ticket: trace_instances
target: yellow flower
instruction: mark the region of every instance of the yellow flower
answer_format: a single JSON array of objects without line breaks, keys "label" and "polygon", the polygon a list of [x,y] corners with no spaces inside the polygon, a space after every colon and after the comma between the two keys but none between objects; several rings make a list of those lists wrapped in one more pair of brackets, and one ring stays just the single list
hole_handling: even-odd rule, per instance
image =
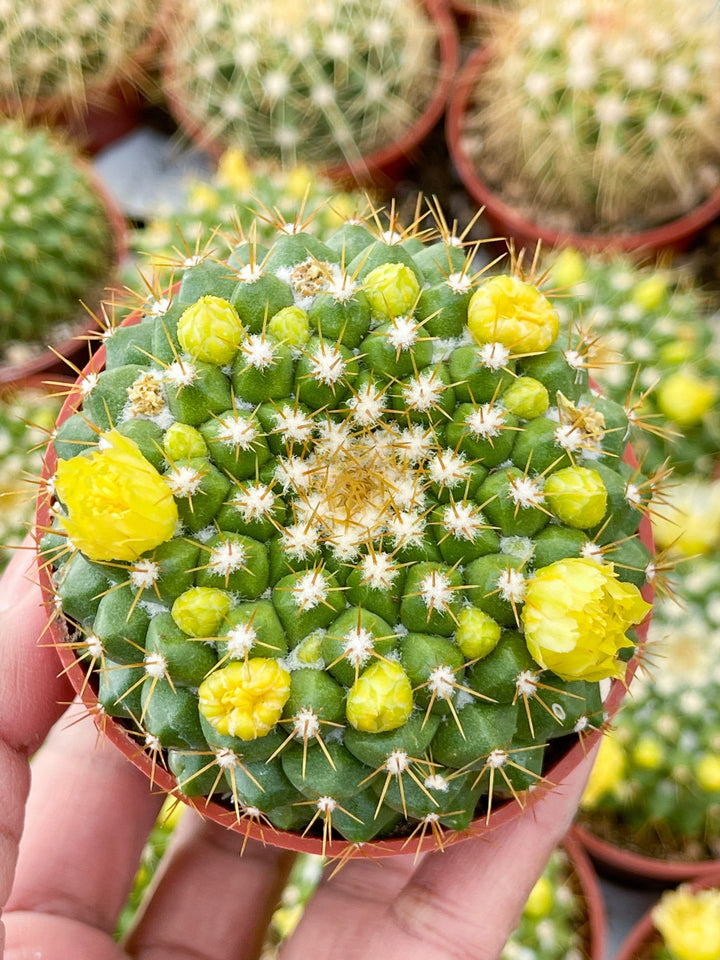
[{"label": "yellow flower", "polygon": [[143,553],[172,538],[178,518],[177,508],[169,487],[161,475],[145,458],[135,442],[113,430],[102,435],[98,449],[89,455],[59,461],[55,477],[55,490],[68,511],[60,520],[74,546],[92,560],[134,561]]},{"label": "yellow flower", "polygon": [[581,806],[585,809],[593,810],[605,796],[615,793],[623,780],[626,768],[626,761],[624,752],[612,731],[608,731],[601,741],[597,755],[581,800]]},{"label": "yellow flower", "polygon": [[666,892],[652,912],[653,922],[663,938],[667,947],[676,960],[720,960],[720,890],[712,889],[693,891],[684,884],[676,890]]},{"label": "yellow flower", "polygon": [[273,658],[251,658],[245,661],[235,661],[211,674],[198,686],[199,711],[220,734],[251,740],[262,737],[269,733],[280,719],[290,693],[290,674]]},{"label": "yellow flower", "polygon": [[627,629],[643,620],[650,608],[634,585],[618,581],[612,564],[597,564],[594,560],[583,558],[570,558],[555,562],[539,570],[528,583],[522,615],[527,646],[534,659],[543,667],[551,670],[565,680],[581,679],[593,682],[608,677],[622,676],[624,665],[615,659],[620,648],[634,645],[624,636]]},{"label": "yellow flower", "polygon": [[635,763],[642,769],[646,769],[650,770],[658,768],[665,758],[665,751],[661,742],[651,735],[644,735],[638,739],[632,749],[632,757]]},{"label": "yellow flower", "polygon": [[292,168],[287,172],[286,187],[286,192],[298,200],[302,200],[313,187],[317,178],[315,171],[307,165],[299,165]]},{"label": "yellow flower", "polygon": [[715,402],[718,395],[718,385],[715,381],[702,378],[691,369],[685,369],[671,375],[664,379],[658,388],[657,395],[658,406],[666,417],[681,427],[689,427],[699,424]]},{"label": "yellow flower", "polygon": [[553,907],[554,902],[553,889],[550,881],[546,876],[541,876],[534,886],[526,903],[524,910],[524,914],[529,917],[536,920],[549,915]]},{"label": "yellow flower", "polygon": [[347,695],[346,715],[350,724],[358,730],[375,733],[379,733],[398,728],[408,720],[413,707],[412,688],[409,679],[400,665],[396,662],[378,660],[365,670],[354,683]]},{"label": "yellow flower", "polygon": [[578,251],[572,248],[566,248],[559,255],[552,266],[551,271],[552,282],[561,289],[576,285],[585,278],[586,261]]},{"label": "yellow flower", "polygon": [[701,757],[696,766],[696,775],[698,783],[703,790],[707,792],[720,792],[720,754],[705,753]]},{"label": "yellow flower", "polygon": [[229,148],[222,155],[218,163],[217,174],[217,180],[220,185],[227,187],[239,194],[244,194],[251,190],[254,182],[254,177],[242,152],[236,148]]},{"label": "yellow flower", "polygon": [[201,182],[196,182],[190,187],[188,201],[189,208],[196,213],[216,211],[220,204],[220,196],[216,190],[208,184]]},{"label": "yellow flower", "polygon": [[219,588],[196,586],[188,589],[175,599],[171,609],[171,614],[178,627],[191,637],[211,637],[215,636],[226,618],[231,606],[232,598],[228,592]]},{"label": "yellow flower", "polygon": [[666,296],[668,288],[668,276],[660,271],[639,281],[632,290],[631,297],[632,302],[639,306],[647,312],[658,309],[662,304]]},{"label": "yellow flower", "polygon": [[720,544],[720,483],[697,478],[682,479],[663,491],[663,503],[658,503],[650,512],[655,543],[658,548],[664,550],[671,548],[673,553],[688,556],[712,553]]},{"label": "yellow flower", "polygon": [[468,327],[477,343],[498,342],[517,353],[533,353],[545,351],[557,339],[559,328],[558,315],[547,298],[533,286],[512,276],[502,275],[491,278],[480,285],[471,298],[468,308]]}]

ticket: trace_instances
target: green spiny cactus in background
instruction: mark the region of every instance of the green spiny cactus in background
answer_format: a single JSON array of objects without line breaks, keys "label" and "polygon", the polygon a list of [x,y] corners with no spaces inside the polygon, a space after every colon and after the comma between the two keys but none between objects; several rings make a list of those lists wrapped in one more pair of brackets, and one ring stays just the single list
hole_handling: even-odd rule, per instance
[{"label": "green spiny cactus in background", "polygon": [[85,315],[80,300],[91,303],[108,281],[114,259],[114,238],[106,207],[97,195],[95,184],[79,164],[75,153],[41,129],[27,130],[14,122],[4,122],[0,128],[0,359],[6,363],[19,363],[35,350],[45,348],[49,339],[56,341],[69,337]]},{"label": "green spiny cactus in background", "polygon": [[22,542],[32,524],[35,498],[33,478],[37,476],[42,464],[42,451],[50,435],[60,408],[59,398],[38,386],[21,388],[0,392],[0,570],[4,569],[14,549]]},{"label": "green spiny cactus in background", "polygon": [[439,74],[436,32],[420,0],[298,0],[269,0],[261,5],[245,0],[194,0],[186,4],[181,27],[170,46],[165,84],[172,110],[187,116],[203,138],[221,147],[239,146],[249,157],[278,160],[289,166],[304,162],[326,165],[356,162],[394,141],[411,128],[429,102]]},{"label": "green spiny cactus in background", "polygon": [[720,317],[706,298],[680,271],[641,266],[627,258],[585,257],[569,248],[556,258],[549,275],[549,283],[559,295],[556,305],[564,326],[580,321],[590,340],[594,334],[600,338],[599,347],[588,360],[590,373],[607,395],[624,404],[631,420],[642,419],[648,428],[637,442],[636,452],[652,470],[668,459],[676,471],[711,476],[720,448]]},{"label": "green spiny cactus in background", "polygon": [[105,371],[82,377],[83,408],[59,426],[53,444],[59,460],[52,482],[57,520],[41,547],[65,615],[78,629],[71,644],[97,684],[101,708],[135,731],[142,747],[171,770],[181,796],[215,796],[239,821],[358,842],[399,833],[411,842],[465,827],[501,799],[522,802],[541,777],[547,744],[560,736],[568,746],[604,721],[599,679],[624,674],[623,658],[634,645],[625,633],[650,609],[640,596],[652,559],[636,532],[656,484],[622,460],[628,423],[621,405],[592,393],[579,353],[559,347],[557,313],[535,286],[512,275],[483,278],[473,273],[473,254],[445,230],[425,245],[424,219],[407,230],[385,229],[379,215],[367,224],[347,223],[324,242],[301,231],[280,233],[268,247],[240,241],[225,261],[189,262],[174,296],[147,302],[141,323],[107,330]]},{"label": "green spiny cactus in background", "polygon": [[25,117],[58,109],[67,113],[80,112],[93,100],[102,101],[102,95],[118,82],[138,72],[137,55],[156,27],[162,0],[5,0],[0,0],[0,99],[5,109],[20,111]]},{"label": "green spiny cactus in background", "polygon": [[720,146],[714,134],[720,123],[720,25],[712,2],[683,3],[676,0],[562,0],[532,0],[496,22],[492,40],[492,56],[478,80],[464,130],[467,148],[482,176],[508,202],[545,227],[570,232],[628,232],[652,227],[683,215],[701,203],[720,183]]},{"label": "green spiny cactus in background", "polygon": [[717,886],[705,888],[695,888],[685,884],[674,890],[666,890],[652,910],[653,923],[661,938],[661,947],[654,942],[650,947],[649,954],[655,960],[720,960],[720,890]]},{"label": "green spiny cactus in background", "polygon": [[720,566],[713,556],[691,560],[677,568],[676,599],[670,596],[657,602],[649,634],[648,657],[651,667],[636,678],[608,736],[604,738],[583,802],[588,826],[607,838],[655,857],[696,860],[720,857],[720,629]]},{"label": "green spiny cactus in background", "polygon": [[[324,179],[308,165],[284,169],[276,165],[256,163],[250,165],[238,148],[228,148],[222,155],[211,181],[196,179],[188,182],[181,205],[160,212],[156,218],[134,231],[131,241],[132,248],[139,258],[149,255],[154,267],[153,286],[166,287],[178,257],[184,259],[213,244],[217,231],[249,230],[254,223],[257,238],[261,243],[272,239],[280,222],[293,221],[301,207],[314,212],[311,217],[300,216],[305,232],[322,237],[329,235],[347,220],[365,212],[369,202],[365,194],[341,191],[336,184]],[[126,284],[147,296],[147,285],[133,263],[127,268]]]}]

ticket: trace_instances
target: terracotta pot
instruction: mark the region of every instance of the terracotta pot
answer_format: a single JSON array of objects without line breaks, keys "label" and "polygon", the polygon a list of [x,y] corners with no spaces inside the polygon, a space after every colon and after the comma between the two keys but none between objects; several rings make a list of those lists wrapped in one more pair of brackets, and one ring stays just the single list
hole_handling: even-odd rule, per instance
[{"label": "terracotta pot", "polygon": [[577,842],[572,833],[568,833],[564,839],[562,845],[566,852],[579,887],[580,894],[583,900],[587,919],[587,951],[586,960],[604,960],[607,936],[605,907],[597,876],[581,845]]},{"label": "terracotta pot", "polygon": [[[429,833],[420,840],[413,839],[409,849],[406,838],[381,839],[357,845],[341,839],[324,842],[321,838],[282,831],[252,819],[238,820],[234,811],[204,797],[192,798],[175,794],[204,817],[261,842],[289,850],[341,858],[364,856],[374,859],[403,854],[437,849],[437,840]],[[175,792],[176,782],[163,767],[157,756],[149,755],[123,725],[99,711],[96,694],[70,644],[68,626],[62,617],[51,617],[45,635],[48,642],[56,647],[63,668],[77,694],[85,703],[102,733],[151,780],[155,788],[167,793]],[[442,831],[443,846],[477,837],[491,838],[493,831],[523,815],[530,815],[535,802],[568,776],[585,758],[602,734],[599,729],[579,739],[543,771],[543,782],[528,794],[524,808],[512,801],[496,805],[487,821],[485,814],[478,818],[464,831]],[[43,481],[54,474],[57,459],[51,446],[46,456],[39,491],[36,519],[38,538],[50,527],[52,495]],[[58,418],[58,425],[70,417],[82,404],[83,395],[80,385],[87,376],[102,371],[105,360],[105,348],[102,344],[91,358],[66,400]],[[615,714],[637,667],[636,659],[631,659],[624,678],[613,681],[604,703],[607,718]],[[53,610],[53,592],[48,568],[39,563],[39,581],[48,610]],[[641,535],[644,542],[651,545],[652,537],[648,518],[644,517],[641,523]],[[645,642],[649,623],[647,619],[636,631],[641,644]],[[140,322],[140,313],[136,311],[122,325]],[[647,585],[642,589],[645,600],[652,600],[652,589]],[[624,458],[637,465],[629,447]]]},{"label": "terracotta pot", "polygon": [[475,85],[491,55],[487,46],[474,51],[465,64],[456,83],[446,116],[446,131],[449,150],[458,173],[468,193],[484,210],[485,219],[500,237],[513,239],[517,249],[524,247],[534,248],[540,240],[546,247],[571,247],[585,253],[604,251],[622,252],[639,251],[648,255],[663,250],[682,251],[689,246],[700,231],[720,215],[720,188],[702,204],[689,213],[660,226],[637,232],[625,233],[576,233],[559,231],[546,228],[540,223],[528,219],[516,209],[507,203],[484,181],[472,161],[463,143],[463,123]]},{"label": "terracotta pot", "polygon": [[611,879],[626,883],[654,888],[671,886],[720,873],[720,860],[697,861],[693,862],[666,860],[640,854],[623,848],[597,836],[586,825],[576,824],[571,830],[572,838],[582,846],[601,873]]},{"label": "terracotta pot", "polygon": [[[454,20],[444,0],[422,0],[437,32],[439,51],[439,73],[434,92],[424,111],[411,128],[390,144],[352,163],[339,163],[320,168],[321,174],[342,184],[388,185],[399,179],[426,138],[441,119],[457,72],[459,61],[459,42]],[[164,91],[169,108],[182,130],[200,147],[218,159],[228,144],[220,144],[188,113],[182,100],[173,90],[172,71],[167,66],[164,75]]]},{"label": "terracotta pot", "polygon": [[[620,947],[615,960],[651,960],[653,950],[662,942],[659,934],[654,927],[651,908],[632,929]],[[693,890],[705,889],[720,886],[720,871],[716,870],[714,874],[697,881],[691,885]]]},{"label": "terracotta pot", "polygon": [[[87,336],[100,330],[97,324],[78,302],[76,329],[71,336],[66,336],[60,340],[55,340],[26,360],[16,364],[0,364],[0,385],[13,384],[24,381],[31,376],[52,373],[67,373],[68,365],[62,358],[69,360],[79,357],[81,364],[88,355]],[[103,203],[113,236],[113,272],[107,276],[107,287],[113,280],[114,272],[128,254],[126,220],[115,199],[91,165],[78,156],[76,163],[93,184],[95,192]],[[86,304],[92,310],[98,310],[100,303],[99,295],[96,302]]]}]

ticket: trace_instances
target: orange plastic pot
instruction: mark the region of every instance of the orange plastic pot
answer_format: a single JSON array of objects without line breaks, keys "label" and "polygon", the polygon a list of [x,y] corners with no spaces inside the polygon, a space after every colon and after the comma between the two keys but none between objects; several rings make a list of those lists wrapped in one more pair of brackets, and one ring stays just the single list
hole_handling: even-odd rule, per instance
[{"label": "orange plastic pot", "polygon": [[474,164],[464,144],[464,119],[471,105],[473,92],[491,55],[490,47],[483,47],[474,51],[462,69],[449,104],[446,119],[446,136],[451,157],[467,192],[484,210],[486,220],[499,236],[512,239],[517,249],[524,248],[534,249],[539,240],[546,247],[571,247],[585,253],[608,251],[621,252],[637,251],[648,255],[664,250],[681,251],[687,249],[702,229],[720,216],[720,188],[702,204],[687,214],[660,226],[637,232],[599,233],[574,233],[548,229],[540,222],[529,219],[502,199],[482,178],[481,173]]},{"label": "orange plastic pot", "polygon": [[583,901],[587,920],[587,929],[586,960],[604,960],[606,947],[607,933],[606,913],[602,894],[597,877],[590,861],[582,847],[570,831],[564,839],[562,845],[567,855]]}]

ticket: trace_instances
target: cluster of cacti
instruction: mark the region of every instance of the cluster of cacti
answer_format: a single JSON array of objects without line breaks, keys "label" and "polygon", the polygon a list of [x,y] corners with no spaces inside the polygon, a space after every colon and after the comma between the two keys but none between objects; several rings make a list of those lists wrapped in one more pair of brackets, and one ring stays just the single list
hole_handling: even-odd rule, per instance
[{"label": "cluster of cacti", "polygon": [[718,858],[720,851],[720,565],[711,557],[689,560],[679,566],[677,588],[681,601],[668,597],[656,602],[646,655],[649,669],[637,676],[610,733],[604,738],[583,804],[590,827],[597,832],[652,855],[693,859]]},{"label": "cluster of cacti", "polygon": [[503,800],[523,801],[552,758],[604,721],[599,680],[622,675],[635,642],[627,635],[649,610],[638,589],[654,577],[652,557],[636,534],[655,485],[622,459],[628,425],[622,406],[591,391],[581,352],[558,344],[558,314],[535,286],[513,275],[474,276],[472,254],[446,231],[425,245],[425,221],[406,231],[386,230],[378,223],[347,223],[325,242],[301,232],[280,233],[269,248],[241,241],[225,262],[206,260],[186,265],[177,294],[147,304],[140,323],[108,330],[104,370],[81,378],[82,409],[58,426],[53,445],[59,461],[47,485],[56,520],[40,544],[60,608],[74,629],[68,642],[97,685],[100,708],[136,732],[141,748],[172,771],[180,795],[216,797],[242,823],[361,841],[391,835],[442,840],[440,828],[463,829]]},{"label": "cluster of cacti", "polygon": [[694,889],[688,885],[683,885],[675,890],[665,891],[652,912],[652,919],[663,943],[652,951],[653,960],[720,960],[720,890],[715,887]]},{"label": "cluster of cacti", "polygon": [[277,0],[257,4],[247,0],[193,0],[185,5],[182,23],[170,46],[165,82],[171,109],[216,146],[239,146],[249,157],[281,160],[285,164],[308,162],[324,165],[353,163],[389,144],[413,126],[431,98],[439,73],[437,34],[421,0],[301,0],[293,5]]},{"label": "cluster of cacti", "polygon": [[14,548],[22,542],[32,525],[35,506],[35,486],[33,481],[41,469],[43,449],[52,431],[60,405],[59,398],[38,386],[21,388],[0,394],[0,570],[4,569]]},{"label": "cluster of cacti", "polygon": [[590,373],[608,396],[624,404],[631,420],[641,420],[647,428],[637,442],[636,453],[652,470],[668,458],[676,471],[711,475],[720,449],[720,315],[712,311],[709,299],[678,270],[662,269],[655,266],[640,266],[628,257],[586,257],[568,248],[553,261],[548,283],[558,295],[556,303],[562,324],[581,323],[588,340],[598,337],[598,347],[588,359]]},{"label": "cluster of cacti", "polygon": [[135,57],[156,27],[162,0],[52,0],[1,0],[0,5],[0,100],[6,109],[19,110],[25,117],[54,108],[72,113],[83,110],[89,100],[98,99],[114,84],[137,71]]},{"label": "cluster of cacti", "polygon": [[87,315],[80,301],[90,304],[97,299],[109,279],[115,256],[115,240],[106,207],[98,196],[95,183],[81,166],[75,153],[42,129],[28,130],[13,121],[0,124],[0,293],[0,359],[5,363],[19,363],[35,350],[45,348],[48,340],[55,342],[68,338]]},{"label": "cluster of cacti", "polygon": [[[211,181],[195,179],[188,182],[180,205],[159,211],[153,219],[134,231],[131,246],[139,258],[149,255],[154,268],[152,282],[164,286],[176,263],[200,252],[224,246],[216,237],[217,231],[249,230],[253,224],[260,243],[270,240],[280,224],[292,222],[299,216],[304,231],[321,237],[329,235],[348,219],[365,213],[369,205],[365,194],[345,192],[307,165],[284,169],[276,165],[257,162],[250,165],[240,150],[230,147],[222,155]],[[128,268],[127,284],[147,295],[147,288],[138,274],[136,263]],[[302,210],[312,211],[312,216],[304,217]]]},{"label": "cluster of cacti", "polygon": [[707,198],[720,185],[720,147],[713,133],[720,122],[720,22],[710,0],[689,4],[671,0],[639,0],[630,4],[620,0],[531,0],[495,23],[491,55],[476,83],[472,105],[464,121],[465,145],[483,179],[527,217],[550,228],[578,232],[625,232],[645,229],[679,217]]}]

